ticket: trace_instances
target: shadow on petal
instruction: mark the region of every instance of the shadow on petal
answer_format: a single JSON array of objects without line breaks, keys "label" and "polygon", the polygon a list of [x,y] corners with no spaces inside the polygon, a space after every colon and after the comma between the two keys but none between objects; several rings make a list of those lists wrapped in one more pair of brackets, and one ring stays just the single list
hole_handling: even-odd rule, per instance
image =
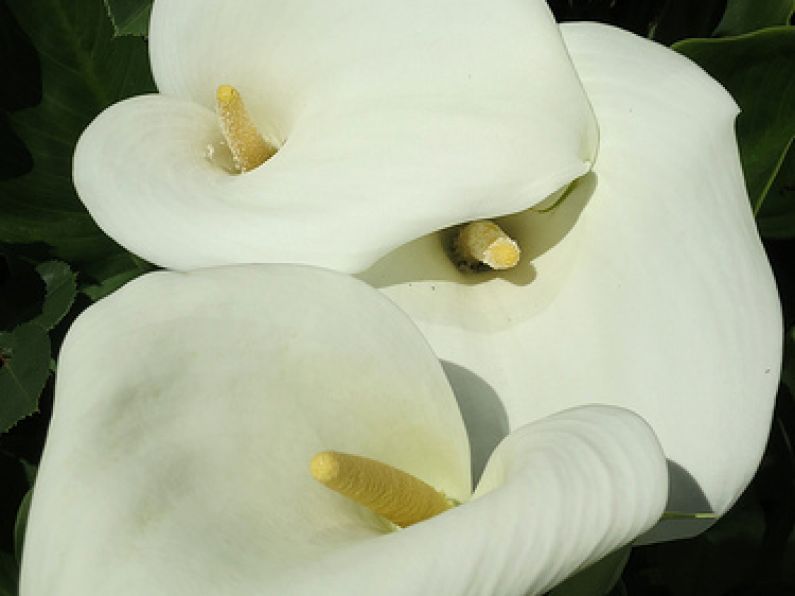
[{"label": "shadow on petal", "polygon": [[565,238],[574,227],[597,187],[597,175],[591,172],[576,180],[562,192],[551,196],[543,203],[526,211],[497,219],[499,225],[510,235],[518,241],[523,250],[523,258],[531,262],[555,247]]},{"label": "shadow on petal", "polygon": [[453,231],[446,230],[422,237],[395,250],[357,277],[383,291],[417,322],[432,321],[436,324],[469,329],[483,333],[493,333],[514,327],[518,321],[530,319],[547,308],[555,299],[582,257],[581,242],[586,226],[578,224],[597,185],[597,175],[589,174],[574,182],[557,202],[554,196],[547,200],[555,205],[545,210],[529,210],[494,220],[522,247],[522,256],[518,265],[510,270],[479,273],[462,273],[451,260],[448,249]]},{"label": "shadow on petal", "polygon": [[471,468],[473,488],[477,485],[484,468],[495,448],[510,431],[507,413],[495,390],[481,378],[469,370],[456,364],[442,360],[442,366],[457,400],[468,435],[471,455]]},{"label": "shadow on petal", "polygon": [[525,286],[536,280],[537,274],[533,261],[559,244],[573,228],[596,187],[596,174],[590,173],[577,180],[562,192],[551,195],[543,204],[552,206],[545,209],[534,208],[503,217],[495,218],[496,222],[513,238],[518,242],[522,250],[522,256],[518,265],[510,270],[475,273],[462,273],[450,259],[450,249],[458,230],[457,226],[427,235],[397,248],[358,276],[378,289],[400,284],[426,281],[453,282],[466,285],[478,285],[496,279],[503,280],[517,286]]},{"label": "shadow on petal", "polygon": [[[669,482],[669,490],[666,511],[670,512],[693,513],[709,513],[713,511],[708,499],[694,477],[686,470],[674,461],[667,459]],[[647,532],[639,537],[634,544],[642,545],[682,538],[691,537],[701,533],[715,523],[716,519],[669,519],[662,520]]]}]

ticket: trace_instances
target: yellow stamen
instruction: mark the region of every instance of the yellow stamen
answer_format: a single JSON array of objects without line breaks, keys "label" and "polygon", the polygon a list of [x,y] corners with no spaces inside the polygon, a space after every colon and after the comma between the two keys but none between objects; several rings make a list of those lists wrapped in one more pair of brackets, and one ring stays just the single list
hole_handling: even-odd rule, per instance
[{"label": "yellow stamen", "polygon": [[233,87],[229,85],[222,85],[217,88],[216,99],[216,108],[221,129],[233,157],[236,168],[242,173],[256,168],[276,153],[277,149],[272,145],[264,140],[251,121],[239,92]]},{"label": "yellow stamen", "polygon": [[494,270],[502,270],[514,267],[519,261],[521,252],[517,243],[513,240],[496,224],[487,220],[481,220],[467,224],[460,232],[457,239],[455,248],[458,258],[462,260],[465,265],[474,266],[481,263],[487,265]]},{"label": "yellow stamen", "polygon": [[449,509],[453,506],[444,495],[416,477],[391,466],[369,458],[330,451],[316,454],[309,465],[312,476],[326,486],[366,507],[400,527],[405,527],[425,520]]}]

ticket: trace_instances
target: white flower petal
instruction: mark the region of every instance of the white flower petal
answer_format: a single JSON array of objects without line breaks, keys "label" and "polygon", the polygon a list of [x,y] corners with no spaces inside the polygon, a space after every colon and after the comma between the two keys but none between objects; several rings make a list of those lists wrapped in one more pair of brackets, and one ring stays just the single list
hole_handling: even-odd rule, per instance
[{"label": "white flower petal", "polygon": [[507,595],[541,594],[584,565],[596,561],[655,523],[664,508],[667,492],[665,458],[651,428],[628,410],[592,405],[560,413],[514,431],[496,450],[472,502],[405,530],[352,546],[286,577],[280,593],[412,595],[433,594]]},{"label": "white flower petal", "polygon": [[456,403],[437,360],[409,320],[377,292],[346,276],[303,267],[249,266],[180,274],[160,272],[144,276],[87,310],[72,327],[61,352],[53,419],[36,485],[25,544],[21,594],[31,596],[103,594],[166,595],[281,593],[268,589],[278,578],[328,551],[384,532],[382,521],[316,482],[308,471],[313,454],[330,448],[377,458],[419,476],[458,500],[469,498],[470,484],[467,439]]},{"label": "white flower petal", "polygon": [[[781,352],[781,319],[775,285],[749,209],[733,132],[736,106],[725,91],[688,60],[652,42],[596,23],[563,26],[565,39],[597,115],[601,140],[594,173],[581,180],[558,208],[548,213],[529,212],[508,219],[503,227],[519,239],[532,263],[479,284],[471,275],[466,280],[447,262],[433,235],[395,252],[362,277],[380,287],[416,321],[440,357],[479,376],[503,401],[512,428],[570,406],[589,402],[614,404],[635,410],[652,425],[669,459],[672,482],[669,510],[725,513],[752,477],[765,445],[777,383]],[[649,538],[658,539],[697,533],[706,523],[675,521]]]},{"label": "white flower petal", "polygon": [[[151,58],[158,86],[171,100],[122,102],[102,114],[83,134],[75,156],[75,181],[79,194],[101,227],[126,247],[160,265],[178,269],[235,262],[303,262],[349,271],[360,271],[393,248],[429,232],[455,223],[524,210],[587,171],[597,144],[594,118],[546,3],[541,0],[500,0],[490,3],[454,0],[422,1],[360,0],[343,9],[324,0],[276,1],[157,0],[151,24]],[[282,146],[276,156],[255,170],[239,176],[211,170],[202,153],[214,128],[212,110],[215,88],[222,83],[238,87],[261,131]]]}]

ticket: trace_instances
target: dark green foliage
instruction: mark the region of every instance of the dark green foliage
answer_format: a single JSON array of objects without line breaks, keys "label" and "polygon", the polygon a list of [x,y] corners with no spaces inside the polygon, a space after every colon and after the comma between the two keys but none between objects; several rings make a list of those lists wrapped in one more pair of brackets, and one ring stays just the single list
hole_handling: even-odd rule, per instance
[{"label": "dark green foliage", "polygon": [[[73,304],[76,293],[75,275],[64,263],[52,261],[41,264],[35,269],[44,284],[45,292],[40,311],[36,316],[16,326],[10,331],[0,333],[0,401],[0,433],[5,432],[21,419],[37,411],[39,398],[50,372],[51,350],[49,332],[66,314]],[[15,287],[6,287],[6,294],[12,297],[15,293]],[[21,292],[26,293],[30,290],[24,283]]]},{"label": "dark green foliage", "polygon": [[[0,243],[44,243],[52,248],[51,255],[81,267],[81,271],[93,277],[107,274],[109,260],[117,264],[111,275],[118,275],[119,256],[128,254],[99,230],[75,194],[71,180],[71,158],[78,137],[87,124],[104,108],[124,97],[153,90],[145,43],[139,38],[113,38],[113,30],[101,0],[12,0],[9,5],[19,24],[29,36],[38,51],[41,67],[42,101],[34,107],[11,112],[7,117],[16,136],[22,140],[32,158],[33,168],[29,173],[0,183]],[[124,269],[140,271],[140,263],[128,257]],[[16,155],[7,134],[1,150]],[[24,156],[13,162],[26,160]],[[37,73],[26,73],[34,78]]]},{"label": "dark green foliage", "polygon": [[761,234],[768,238],[795,238],[795,145],[791,141],[789,147],[785,154],[778,171],[757,212],[757,221]]},{"label": "dark green foliage", "polygon": [[675,44],[674,48],[692,59],[724,85],[733,96],[742,110],[737,122],[737,134],[749,196],[756,214],[761,211],[795,133],[795,30],[792,26],[769,28],[741,36],[717,39],[692,39]]},{"label": "dark green foliage", "polygon": [[105,0],[105,4],[110,18],[114,28],[115,35],[120,36],[126,35],[139,36],[143,36],[147,34],[152,6],[153,0]]},{"label": "dark green foliage", "polygon": [[791,0],[729,0],[725,14],[715,31],[715,35],[722,36],[740,35],[764,28],[789,24],[795,5]]},{"label": "dark green foliage", "polygon": [[559,21],[576,21],[581,20],[596,21],[612,24],[635,33],[667,44],[688,37],[701,37],[710,35],[722,16],[727,0],[649,0],[645,1],[629,0],[549,0],[549,4]]}]

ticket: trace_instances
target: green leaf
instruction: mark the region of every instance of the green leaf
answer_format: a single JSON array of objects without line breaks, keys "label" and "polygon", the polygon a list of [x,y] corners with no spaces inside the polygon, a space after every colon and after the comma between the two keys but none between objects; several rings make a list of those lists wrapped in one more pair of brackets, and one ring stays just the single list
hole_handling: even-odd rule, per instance
[{"label": "green leaf", "polygon": [[34,166],[29,174],[0,183],[0,243],[45,243],[53,247],[52,257],[61,258],[90,273],[97,264],[126,253],[97,227],[77,197],[71,181],[71,163],[73,150],[80,133],[102,109],[125,97],[154,90],[148,63],[146,43],[141,38],[127,37],[114,39],[113,30],[102,0],[10,0],[8,4],[21,26],[28,34],[39,53],[42,71],[43,99],[38,106],[12,113],[9,117],[10,124],[32,154]]},{"label": "green leaf", "polygon": [[37,411],[39,397],[50,373],[51,347],[48,333],[71,308],[76,295],[75,275],[64,262],[51,261],[37,265],[36,270],[45,284],[45,296],[40,313],[30,320],[18,326],[11,332],[0,333],[0,433],[5,432],[21,419]]},{"label": "green leaf", "polygon": [[58,261],[50,261],[40,264],[34,268],[22,261],[7,257],[10,265],[14,270],[13,274],[8,276],[6,283],[1,286],[0,305],[4,311],[0,317],[0,329],[10,329],[22,323],[35,323],[45,332],[51,330],[71,308],[76,295],[75,275],[66,263]]},{"label": "green leaf", "polygon": [[604,596],[610,592],[620,579],[623,570],[629,558],[631,546],[627,545],[608,555],[599,561],[579,572],[565,581],[552,591],[549,596]]},{"label": "green leaf", "polygon": [[51,346],[48,335],[36,323],[25,323],[9,333],[0,333],[0,398],[0,433],[4,433],[20,420],[37,411],[39,397],[50,372],[49,367]]},{"label": "green leaf", "polygon": [[90,271],[89,278],[80,286],[80,291],[94,301],[104,297],[117,289],[129,281],[142,274],[153,269],[152,265],[130,253],[125,252],[116,255],[102,262],[96,262]]},{"label": "green leaf", "polygon": [[148,33],[149,19],[152,7],[153,0],[105,0],[107,11],[112,23],[117,36],[131,35],[136,36],[144,36]]},{"label": "green leaf", "polygon": [[795,143],[790,143],[777,174],[766,195],[757,214],[757,223],[762,237],[780,239],[795,238]]},{"label": "green leaf", "polygon": [[[705,37],[710,35],[723,14],[725,4],[725,0],[667,0],[659,3],[663,7],[656,23],[652,23],[647,37],[667,45],[686,38]],[[639,3],[636,0],[631,3]]]},{"label": "green leaf", "polygon": [[726,11],[714,34],[718,36],[731,36],[738,35],[769,27],[788,25],[795,8],[794,0],[728,0]]},{"label": "green leaf", "polygon": [[42,313],[32,321],[39,326],[46,332],[52,329],[66,314],[72,306],[77,292],[75,276],[67,264],[57,261],[50,261],[39,265],[35,268],[46,285],[46,293]]},{"label": "green leaf", "polygon": [[32,496],[32,489],[29,489],[23,498],[18,510],[14,528],[14,546],[16,561],[21,564],[22,555],[24,543],[24,538]]},{"label": "green leaf", "polygon": [[691,39],[675,44],[673,48],[691,58],[727,88],[743,110],[737,121],[737,134],[748,191],[755,213],[759,212],[783,161],[784,156],[795,134],[795,71],[795,27],[775,27],[736,37],[716,39]]}]

